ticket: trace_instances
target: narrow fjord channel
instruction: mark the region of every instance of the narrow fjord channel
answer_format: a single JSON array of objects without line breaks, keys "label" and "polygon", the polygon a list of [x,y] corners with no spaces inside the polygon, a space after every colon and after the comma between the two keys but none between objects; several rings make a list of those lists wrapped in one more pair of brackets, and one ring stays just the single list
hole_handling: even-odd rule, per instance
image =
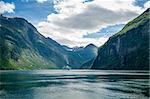
[{"label": "narrow fjord channel", "polygon": [[148,93],[149,95],[149,72],[147,71],[114,71],[106,70],[108,71],[100,70],[45,70],[23,71],[19,71],[3,70],[5,71],[1,71],[0,91],[0,95],[1,99],[129,99],[147,99],[149,98]]}]

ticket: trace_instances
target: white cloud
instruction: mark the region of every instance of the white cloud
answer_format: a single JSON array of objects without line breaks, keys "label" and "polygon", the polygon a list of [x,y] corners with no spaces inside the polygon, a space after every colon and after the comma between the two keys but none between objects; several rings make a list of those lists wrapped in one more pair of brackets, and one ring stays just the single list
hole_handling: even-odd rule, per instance
[{"label": "white cloud", "polygon": [[11,13],[13,13],[15,8],[15,5],[12,3],[6,3],[2,1],[0,1],[0,14],[2,14],[6,12]]},{"label": "white cloud", "polygon": [[67,45],[71,47],[78,46],[84,46],[88,44],[92,43],[98,46],[100,46],[104,44],[108,39],[108,37],[102,37],[98,39],[90,38],[82,38],[72,37],[66,38],[68,39],[61,37],[63,38],[55,39],[59,42],[62,43],[63,41],[63,45]]},{"label": "white cloud", "polygon": [[35,0],[39,3],[43,3],[47,1],[48,0]]},{"label": "white cloud", "polygon": [[126,23],[130,20],[134,18],[144,11],[146,9],[134,5],[135,0],[95,0],[91,2],[83,3],[84,0],[55,0],[54,5],[55,3],[54,7],[58,13],[56,14],[49,14],[46,21],[40,22],[37,26],[38,29],[43,35],[48,36],[54,39],[60,43],[65,44],[71,46],[82,45],[86,45],[89,43],[93,43],[99,46],[103,44],[106,39],[104,41],[103,37],[98,40],[96,39],[89,39],[83,38],[83,35],[87,34],[87,32],[90,33],[95,32],[102,28],[110,25]]},{"label": "white cloud", "polygon": [[150,1],[148,1],[144,4],[144,8],[150,8]]}]

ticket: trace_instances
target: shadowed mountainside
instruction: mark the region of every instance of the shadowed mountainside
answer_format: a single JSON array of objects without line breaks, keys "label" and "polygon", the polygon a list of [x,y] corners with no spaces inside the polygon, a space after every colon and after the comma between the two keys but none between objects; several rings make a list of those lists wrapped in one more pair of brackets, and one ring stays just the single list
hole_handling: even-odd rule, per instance
[{"label": "shadowed mountainside", "polygon": [[36,28],[34,26],[24,19],[20,18],[13,18],[3,17],[1,14],[0,19],[0,69],[44,69],[61,68],[66,65],[68,65],[72,68],[80,68],[81,64],[82,64],[86,61],[95,57],[96,57],[97,53],[97,47],[93,45],[89,45],[84,48],[80,50],[69,51],[66,49],[61,45],[55,41],[50,38],[46,38],[38,32]]},{"label": "shadowed mountainside", "polygon": [[148,70],[149,68],[149,38],[150,28],[149,30],[150,22],[150,9],[147,9],[146,11],[139,16],[133,20],[126,24],[124,28],[116,34],[111,37],[110,38],[104,45],[100,47],[98,51],[98,55],[94,62],[92,66],[92,69],[104,69],[108,70],[108,69],[112,70],[113,69],[132,70],[132,69],[137,70]]}]

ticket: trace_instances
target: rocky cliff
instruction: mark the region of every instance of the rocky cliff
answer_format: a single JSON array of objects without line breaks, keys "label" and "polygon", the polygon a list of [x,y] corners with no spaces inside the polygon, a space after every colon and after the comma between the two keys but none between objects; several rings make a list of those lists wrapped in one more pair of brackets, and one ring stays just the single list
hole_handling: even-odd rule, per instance
[{"label": "rocky cliff", "polygon": [[101,69],[112,70],[116,69],[127,70],[133,70],[131,69],[138,70],[148,70],[149,68],[149,46],[150,28],[149,30],[150,22],[150,9],[147,9],[146,11],[136,18],[128,23],[129,24],[126,24],[124,28],[116,34],[111,37],[110,38],[104,45],[99,48],[98,55],[93,64],[92,69]]}]

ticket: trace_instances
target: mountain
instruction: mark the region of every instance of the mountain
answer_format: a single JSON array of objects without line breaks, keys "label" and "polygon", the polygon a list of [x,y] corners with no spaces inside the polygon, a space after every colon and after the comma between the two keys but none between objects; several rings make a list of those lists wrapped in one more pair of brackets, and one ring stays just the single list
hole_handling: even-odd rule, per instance
[{"label": "mountain", "polygon": [[84,62],[80,68],[81,69],[91,69],[91,68],[96,57],[92,59],[87,61],[85,63]]},{"label": "mountain", "polygon": [[[87,46],[83,48],[84,47],[73,48],[73,50],[70,55],[69,60],[70,64],[72,64],[72,67],[75,68],[80,68],[81,67],[83,63],[87,62],[87,61],[92,59],[96,57],[97,55],[98,48],[94,45],[92,44],[91,44],[87,45]],[[73,59],[75,60],[70,60]],[[74,58],[71,58],[72,57]]]},{"label": "mountain", "polygon": [[109,39],[104,45],[100,47],[98,51],[98,55],[94,62],[92,66],[92,69],[100,69],[113,70],[117,69],[122,70],[148,70],[149,68],[149,40],[150,34],[149,36],[150,31],[149,27],[150,25],[150,21],[149,23],[150,17],[150,9],[147,9],[146,11],[139,16],[133,20],[126,24],[124,28],[116,34],[109,38]]},{"label": "mountain", "polygon": [[24,19],[20,18],[9,18],[1,16],[0,19],[0,25],[1,23],[0,30],[0,64],[0,69],[37,69],[54,68],[58,68],[54,62],[55,61],[49,58],[49,57],[56,54],[57,53],[51,53],[54,52],[53,49],[54,48],[48,48],[50,47],[48,41],[50,42],[51,41],[40,34],[39,34],[35,27]]},{"label": "mountain", "polygon": [[[47,69],[58,68],[62,68],[66,65],[68,65],[72,67],[73,68],[79,68],[81,65],[83,63],[89,59],[91,59],[97,55],[95,54],[85,55],[83,54],[89,53],[94,53],[92,52],[86,52],[88,51],[92,51],[93,47],[92,47],[87,50],[86,46],[82,51],[70,51],[66,50],[63,46],[58,43],[50,38],[47,38],[40,34],[34,26],[30,23],[24,19],[15,17],[16,18],[10,18],[0,15],[0,69]],[[82,53],[85,57],[81,57]]]}]

